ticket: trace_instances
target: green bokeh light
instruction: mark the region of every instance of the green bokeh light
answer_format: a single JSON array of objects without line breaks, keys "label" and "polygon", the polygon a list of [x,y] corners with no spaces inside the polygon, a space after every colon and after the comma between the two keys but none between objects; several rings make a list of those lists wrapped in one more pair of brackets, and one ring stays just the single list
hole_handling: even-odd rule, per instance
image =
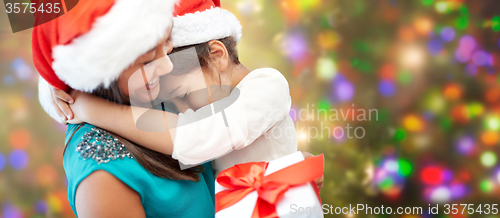
[{"label": "green bokeh light", "polygon": [[406,177],[410,176],[413,170],[413,166],[412,165],[409,161],[403,159],[399,159],[398,162],[399,167],[398,174],[404,177]]}]

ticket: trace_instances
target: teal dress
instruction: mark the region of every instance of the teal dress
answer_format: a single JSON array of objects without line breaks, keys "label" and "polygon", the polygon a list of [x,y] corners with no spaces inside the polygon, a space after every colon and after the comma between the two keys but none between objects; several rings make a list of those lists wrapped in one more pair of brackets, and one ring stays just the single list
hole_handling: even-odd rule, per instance
[{"label": "teal dress", "polygon": [[74,125],[69,124],[66,135],[66,148],[63,163],[68,182],[68,192],[69,202],[76,215],[75,198],[76,190],[81,181],[93,172],[97,170],[104,170],[113,175],[134,190],[140,195],[142,204],[147,217],[177,217],[181,218],[204,217],[214,217],[214,178],[212,168],[210,162],[203,165],[204,167],[204,172],[200,174],[200,181],[196,182],[180,180],[174,180],[157,177],[145,169],[134,159],[130,155],[121,142],[111,134],[90,124]]}]

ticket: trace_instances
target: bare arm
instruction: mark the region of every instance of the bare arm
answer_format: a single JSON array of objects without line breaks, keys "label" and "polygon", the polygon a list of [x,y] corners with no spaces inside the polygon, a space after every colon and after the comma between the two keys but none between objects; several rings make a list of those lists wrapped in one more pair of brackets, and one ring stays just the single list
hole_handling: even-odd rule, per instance
[{"label": "bare arm", "polygon": [[[175,130],[177,118],[176,114],[165,112],[158,110],[122,105],[114,103],[90,94],[75,91],[71,93],[75,99],[74,104],[70,105],[76,117],[83,121],[115,133],[135,143],[161,153],[171,155],[173,148],[173,141],[175,134]],[[135,120],[140,117],[136,124]]]},{"label": "bare arm", "polygon": [[83,218],[113,218],[117,217],[126,218],[146,218],[140,195],[128,186],[112,175],[105,171],[99,170],[91,174],[81,182],[76,191],[75,203],[78,217]]}]

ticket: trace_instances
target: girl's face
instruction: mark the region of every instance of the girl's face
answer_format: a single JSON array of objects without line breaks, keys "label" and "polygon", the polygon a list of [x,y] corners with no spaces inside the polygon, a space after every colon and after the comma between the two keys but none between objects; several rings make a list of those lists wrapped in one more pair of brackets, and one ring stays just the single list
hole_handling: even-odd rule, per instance
[{"label": "girl's face", "polygon": [[207,88],[207,85],[210,85],[210,81],[206,80],[202,71],[201,68],[198,68],[186,73],[177,73],[175,72],[168,75],[162,77],[162,92],[161,96],[162,100],[167,101],[173,103],[179,112],[184,113],[187,109],[191,109],[196,110],[202,107],[211,103]]},{"label": "girl's face", "polygon": [[159,81],[159,77],[167,74],[171,72],[173,68],[173,64],[167,54],[171,52],[173,48],[171,37],[172,28],[169,28],[166,37],[159,41],[157,45],[151,50],[137,58],[134,63],[123,72],[118,79],[118,85],[122,92],[133,100],[137,100],[141,102],[149,102],[155,99],[158,95],[160,91]]}]

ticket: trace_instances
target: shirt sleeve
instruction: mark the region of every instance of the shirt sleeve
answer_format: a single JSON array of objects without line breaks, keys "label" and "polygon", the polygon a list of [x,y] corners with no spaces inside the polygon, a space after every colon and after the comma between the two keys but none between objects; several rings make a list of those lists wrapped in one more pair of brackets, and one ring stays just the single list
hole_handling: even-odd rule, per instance
[{"label": "shirt sleeve", "polygon": [[[196,165],[210,160],[215,159],[228,153],[235,149],[238,150],[250,145],[259,137],[287,116],[288,116],[291,105],[288,83],[282,74],[278,70],[267,68],[251,71],[236,87],[228,97],[195,111],[189,110],[184,113],[179,114],[178,123],[174,140],[174,147],[172,157],[178,160],[185,165]],[[206,110],[211,110],[212,116],[206,116]]]}]

